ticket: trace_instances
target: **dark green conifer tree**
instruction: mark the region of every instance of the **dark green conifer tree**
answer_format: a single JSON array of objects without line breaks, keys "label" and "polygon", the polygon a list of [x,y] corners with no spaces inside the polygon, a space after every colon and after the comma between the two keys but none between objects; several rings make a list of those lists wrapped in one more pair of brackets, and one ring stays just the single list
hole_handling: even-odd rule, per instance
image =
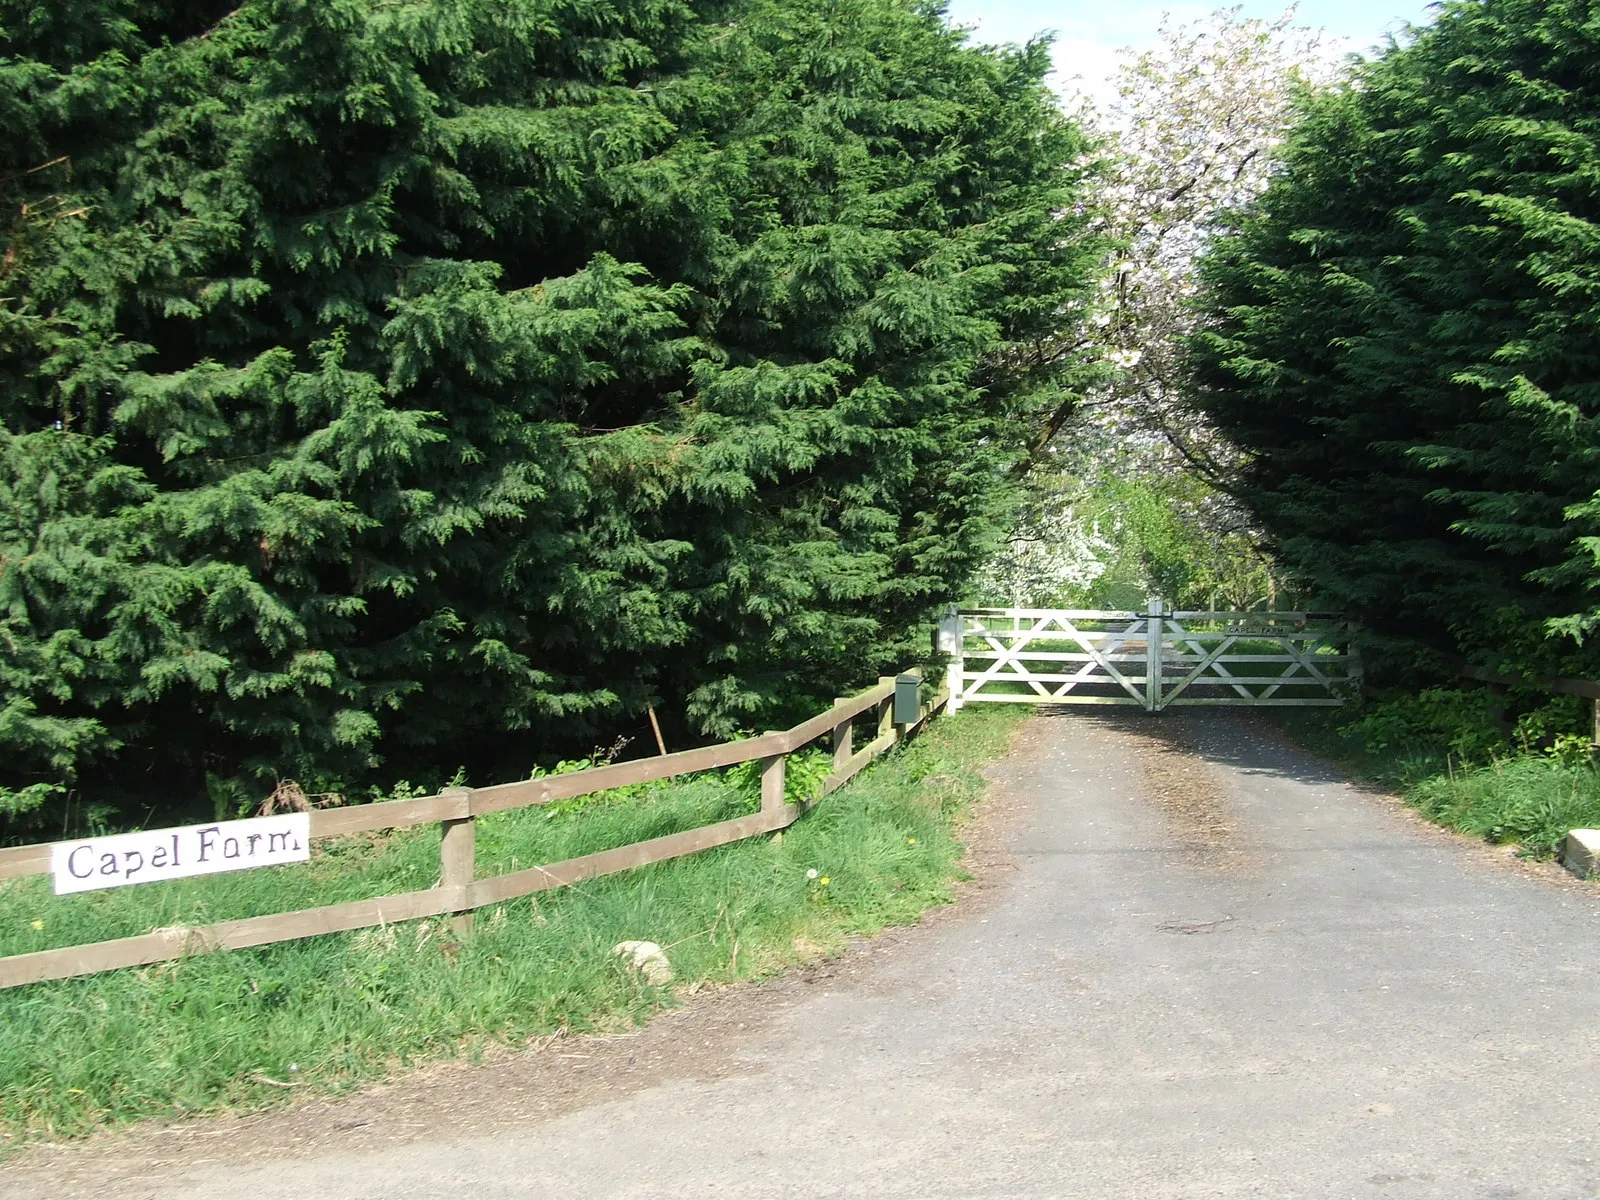
[{"label": "dark green conifer tree", "polygon": [[1350,86],[1309,98],[1275,186],[1208,263],[1212,327],[1196,345],[1201,405],[1250,456],[1240,490],[1274,535],[1280,553],[1329,605],[1350,609],[1374,630],[1392,665],[1442,664],[1455,654],[1519,670],[1600,670],[1592,651],[1561,635],[1590,628],[1600,454],[1600,225],[1600,36],[1587,0],[1460,0],[1445,5],[1435,24],[1358,70]]},{"label": "dark green conifer tree", "polygon": [[0,809],[21,813],[73,788],[88,804],[183,802],[207,785],[220,808],[244,804],[281,776],[315,789],[446,774],[465,761],[480,780],[632,727],[652,702],[682,738],[758,726],[923,653],[922,621],[959,588],[995,538],[1030,421],[1072,394],[1080,367],[1054,335],[1086,293],[1100,249],[1073,211],[1082,138],[1051,104],[1045,49],[981,50],[910,1],[687,3],[677,0],[247,0],[246,4],[0,1],[3,176],[10,200],[0,316]]}]

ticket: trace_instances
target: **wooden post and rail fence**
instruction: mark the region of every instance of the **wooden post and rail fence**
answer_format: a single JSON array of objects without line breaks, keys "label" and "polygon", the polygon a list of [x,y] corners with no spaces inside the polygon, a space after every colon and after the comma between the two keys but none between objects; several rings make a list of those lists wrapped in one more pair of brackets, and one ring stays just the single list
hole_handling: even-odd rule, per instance
[{"label": "wooden post and rail fence", "polygon": [[[945,685],[930,699],[922,699],[920,671],[882,678],[877,685],[786,731],[569,773],[479,788],[453,787],[431,796],[318,810],[308,814],[311,841],[438,823],[441,830],[439,883],[433,888],[199,926],[176,926],[130,937],[0,957],[0,989],[150,964],[222,949],[242,949],[423,918],[446,917],[458,937],[469,935],[476,909],[784,829],[942,709],[980,698],[1049,703],[1151,703],[1163,639],[1155,624],[1178,615],[970,609],[942,638],[956,662]],[[761,808],[752,814],[608,850],[482,879],[475,876],[476,819],[481,816],[759,760]],[[1298,619],[1298,629],[1243,628],[1236,619],[1219,633],[1167,632],[1190,653],[1183,685],[1216,668],[1236,639],[1271,636],[1284,641],[1283,665],[1312,675],[1292,682],[1330,685],[1328,666],[1344,666],[1344,659],[1309,656],[1332,631],[1307,633],[1304,614],[1266,614],[1274,620]],[[824,738],[832,738],[833,769],[807,803],[790,804],[785,795],[785,757]],[[1595,742],[1600,745],[1600,683],[1575,679],[1513,676],[1467,665],[1460,676],[1499,686],[1526,686],[1588,698],[1595,708]],[[53,845],[0,848],[0,880],[51,874]],[[1020,664],[1030,639],[1065,637],[1081,644],[1071,650],[1042,652],[1038,657],[1070,663],[1066,677],[1039,676]],[[960,669],[967,640],[976,636],[995,663],[976,673]],[[1283,686],[1289,677],[1241,678],[1224,672],[1216,681],[1242,693],[1248,685]],[[1190,703],[1273,703],[1270,694],[1210,697]],[[1026,694],[978,694],[989,681],[1029,684]],[[1123,695],[1072,695],[1079,684],[1120,684]],[[854,722],[875,715],[872,741],[855,748]],[[1114,622],[1105,631],[1088,632],[1084,618]],[[1127,678],[1122,663],[1138,661],[1145,675]],[[1358,683],[1360,670],[1352,662],[1342,678]],[[994,616],[1009,618],[1012,627],[998,631]],[[1214,648],[1196,641],[1203,636],[1220,640]],[[1311,698],[1287,703],[1339,703]],[[1135,632],[1146,635],[1138,645],[1129,644]],[[1239,656],[1265,662],[1266,655]]]},{"label": "wooden post and rail fence", "polygon": [[1553,693],[1577,696],[1590,700],[1591,716],[1591,740],[1600,747],[1600,683],[1573,678],[1544,676],[1522,676],[1493,671],[1469,665],[1460,668],[1459,673],[1462,678],[1483,682],[1499,688],[1518,687],[1535,688]]},{"label": "wooden post and rail fence", "polygon": [[[786,731],[565,774],[479,788],[454,787],[430,796],[310,812],[310,837],[316,840],[438,823],[441,827],[439,884],[429,889],[193,927],[180,926],[125,938],[0,957],[0,988],[150,964],[215,950],[247,948],[421,918],[448,917],[459,936],[469,933],[475,910],[531,894],[683,856],[789,827],[818,800],[839,788],[872,761],[909,736],[948,702],[947,691],[922,699],[920,671],[882,678],[874,688],[834,703],[829,710]],[[475,876],[475,825],[476,817],[752,761],[760,761],[760,809],[749,815],[572,859],[481,879]],[[823,738],[831,738],[834,765],[814,798],[800,805],[785,801],[785,757]],[[0,880],[51,873],[51,844],[0,849]],[[876,716],[873,740],[856,750],[852,731],[857,718]]]}]

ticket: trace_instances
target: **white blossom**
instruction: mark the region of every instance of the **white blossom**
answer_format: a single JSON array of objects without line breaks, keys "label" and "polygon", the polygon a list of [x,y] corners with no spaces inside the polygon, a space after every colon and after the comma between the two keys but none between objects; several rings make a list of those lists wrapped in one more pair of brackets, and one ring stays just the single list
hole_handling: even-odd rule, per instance
[{"label": "white blossom", "polygon": [[[1155,49],[1124,52],[1116,74],[1116,100],[1099,110],[1086,95],[1075,99],[1076,114],[1099,140],[1100,168],[1089,203],[1094,221],[1120,245],[1084,322],[1092,358],[1112,368],[1076,418],[1046,444],[1035,466],[1033,488],[1014,537],[980,579],[978,590],[988,603],[1044,604],[1081,602],[1118,558],[1129,532],[1094,494],[1094,481],[1112,477],[1162,480],[1181,470],[1220,480],[1237,466],[1236,457],[1187,401],[1183,352],[1197,326],[1198,258],[1235,211],[1261,194],[1276,168],[1273,149],[1283,143],[1298,88],[1329,83],[1335,72],[1324,34],[1293,25],[1293,8],[1271,23],[1244,17],[1236,6],[1187,25],[1165,21]],[[1187,518],[1213,543],[1205,551],[1212,601],[1245,606],[1270,600],[1277,586],[1245,513],[1224,494],[1202,488],[1203,501],[1185,500]]]},{"label": "white blossom", "polygon": [[1090,333],[1102,343],[1100,358],[1119,367],[1091,402],[1121,425],[1159,432],[1191,463],[1222,468],[1207,461],[1225,452],[1184,398],[1182,353],[1196,327],[1197,257],[1234,212],[1264,191],[1275,167],[1273,155],[1293,116],[1296,90],[1327,83],[1335,72],[1324,33],[1295,26],[1293,7],[1271,23],[1246,17],[1235,7],[1219,10],[1190,25],[1164,21],[1156,47],[1142,52],[1124,51],[1116,72],[1117,98],[1102,110],[1081,97],[1077,111],[1101,141],[1104,166],[1092,203],[1099,208],[1105,231],[1124,245],[1105,275]]}]

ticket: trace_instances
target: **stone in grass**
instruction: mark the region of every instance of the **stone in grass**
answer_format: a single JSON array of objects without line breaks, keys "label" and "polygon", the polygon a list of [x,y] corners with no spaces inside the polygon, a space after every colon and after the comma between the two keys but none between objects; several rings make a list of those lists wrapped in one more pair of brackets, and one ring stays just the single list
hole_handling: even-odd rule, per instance
[{"label": "stone in grass", "polygon": [[1581,878],[1590,878],[1600,874],[1600,830],[1590,829],[1577,829],[1569,832],[1564,845],[1561,859],[1563,866]]},{"label": "stone in grass", "polygon": [[673,980],[673,970],[662,949],[657,943],[646,941],[623,941],[612,948],[615,955],[629,957],[632,966],[639,971],[647,982],[653,985],[663,985]]}]

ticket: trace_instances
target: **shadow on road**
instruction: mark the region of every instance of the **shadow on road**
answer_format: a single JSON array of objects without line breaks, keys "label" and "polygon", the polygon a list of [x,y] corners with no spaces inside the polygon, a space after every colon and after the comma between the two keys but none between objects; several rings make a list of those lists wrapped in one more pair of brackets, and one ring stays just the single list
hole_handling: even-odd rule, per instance
[{"label": "shadow on road", "polygon": [[1249,774],[1289,779],[1306,784],[1344,783],[1348,776],[1299,747],[1266,718],[1247,709],[1186,707],[1153,714],[1138,709],[1056,705],[1038,707],[1038,715],[1051,721],[1090,723],[1154,741],[1175,753],[1191,755],[1235,768]]}]

